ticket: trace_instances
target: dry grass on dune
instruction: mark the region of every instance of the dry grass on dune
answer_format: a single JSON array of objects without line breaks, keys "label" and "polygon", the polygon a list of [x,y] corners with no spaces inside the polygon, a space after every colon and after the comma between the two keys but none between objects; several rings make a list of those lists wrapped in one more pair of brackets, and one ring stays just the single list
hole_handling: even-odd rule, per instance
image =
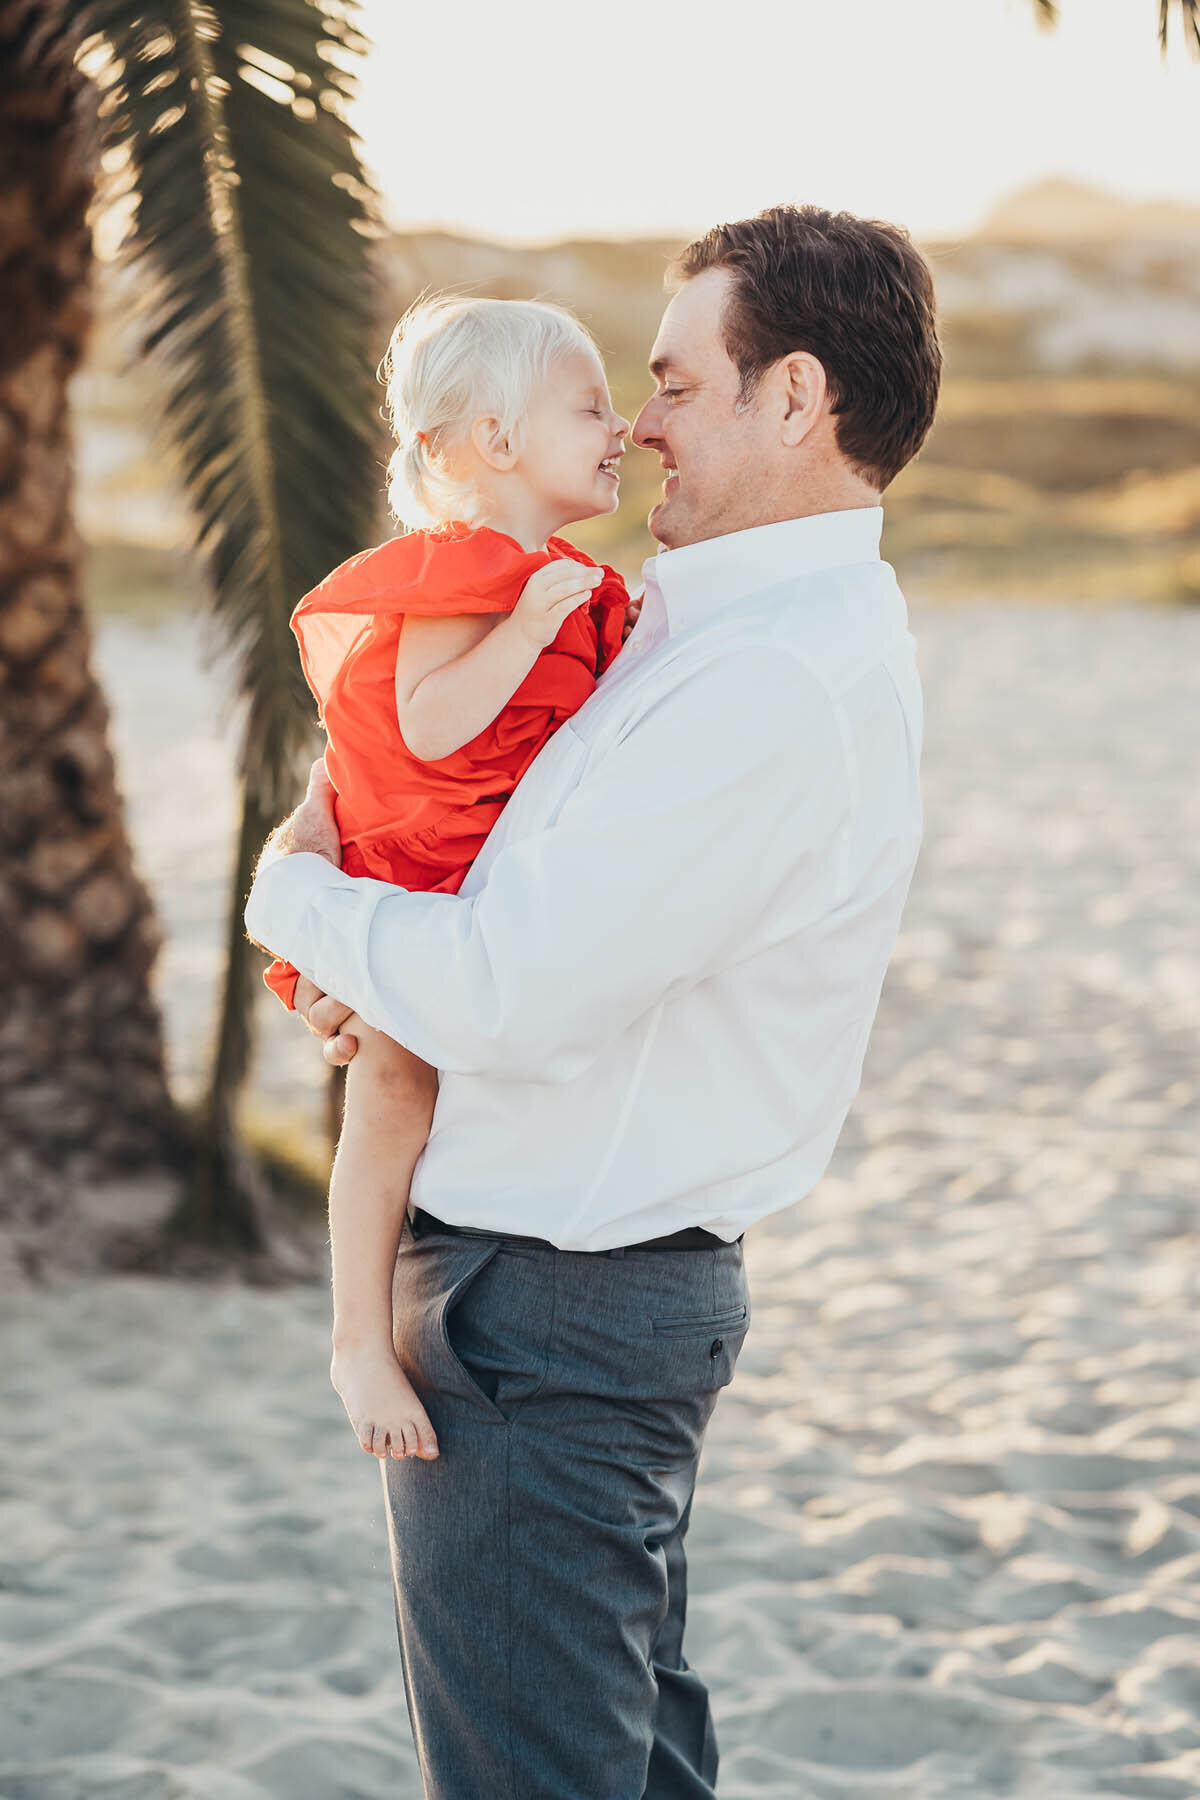
[{"label": "dry grass on dune", "polygon": [[[939,418],[921,457],[888,491],[886,551],[913,592],[957,596],[978,590],[1060,598],[1196,600],[1200,593],[1200,236],[1185,216],[1050,187],[1009,206],[975,238],[930,249],[943,310],[948,365]],[[554,299],[575,308],[589,323],[606,355],[617,406],[632,419],[650,388],[644,362],[663,306],[663,273],[678,245],[665,240],[565,243],[538,249],[500,247],[434,232],[394,237],[381,251],[387,298],[379,348],[396,313],[424,288]],[[181,522],[144,437],[145,376],[121,372],[123,299],[111,274],[100,284],[98,333],[76,390],[81,431],[81,504],[85,529],[97,545],[141,544],[162,548],[180,540]],[[654,548],[644,523],[662,480],[657,457],[632,449],[625,460],[621,511],[577,529],[582,545],[632,575]],[[392,529],[380,507],[380,536]]]}]

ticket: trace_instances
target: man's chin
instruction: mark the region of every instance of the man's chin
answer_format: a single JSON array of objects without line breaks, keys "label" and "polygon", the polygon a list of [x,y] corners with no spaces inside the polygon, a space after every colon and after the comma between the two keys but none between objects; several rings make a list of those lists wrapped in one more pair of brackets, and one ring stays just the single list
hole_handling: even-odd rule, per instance
[{"label": "man's chin", "polygon": [[650,511],[647,521],[649,531],[656,541],[665,548],[675,547],[680,541],[681,523],[669,500],[661,500]]}]

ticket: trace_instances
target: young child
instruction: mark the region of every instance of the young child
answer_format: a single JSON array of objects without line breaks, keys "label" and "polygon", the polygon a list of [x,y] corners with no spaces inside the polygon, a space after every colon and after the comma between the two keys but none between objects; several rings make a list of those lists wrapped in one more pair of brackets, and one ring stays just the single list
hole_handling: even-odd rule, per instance
[{"label": "young child", "polygon": [[[596,345],[571,315],[543,303],[443,298],[416,304],[395,327],[382,368],[396,447],[388,468],[390,509],[411,531],[344,562],[299,602],[291,621],[328,738],[324,762],[334,788],[345,872],[393,881],[408,889],[455,893],[517,782],[555,729],[580,706],[621,646],[628,595],[619,577],[555,534],[568,523],[615,510],[626,421],[614,412]],[[392,1277],[414,1166],[428,1135],[438,1086],[435,1070],[353,1014],[341,1028],[360,1043],[347,1072],[345,1115],[329,1192],[334,1314],[331,1376],[364,1451],[378,1456],[437,1456],[435,1430],[392,1348]],[[292,1008],[297,971],[276,961],[264,979]]]}]

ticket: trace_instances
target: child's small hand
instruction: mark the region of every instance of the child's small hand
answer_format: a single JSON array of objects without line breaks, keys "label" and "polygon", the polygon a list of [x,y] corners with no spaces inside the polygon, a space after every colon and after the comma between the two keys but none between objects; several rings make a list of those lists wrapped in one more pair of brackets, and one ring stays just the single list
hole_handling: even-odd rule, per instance
[{"label": "child's small hand", "polygon": [[389,1455],[398,1459],[413,1454],[429,1461],[438,1455],[437,1438],[426,1412],[393,1353],[384,1346],[350,1350],[344,1348],[335,1350],[331,1364],[331,1381],[342,1400],[362,1449],[382,1459]]},{"label": "child's small hand", "polygon": [[566,618],[578,605],[590,599],[603,576],[603,570],[566,558],[549,563],[535,572],[526,583],[511,617],[513,622],[531,642],[541,648],[552,643]]}]

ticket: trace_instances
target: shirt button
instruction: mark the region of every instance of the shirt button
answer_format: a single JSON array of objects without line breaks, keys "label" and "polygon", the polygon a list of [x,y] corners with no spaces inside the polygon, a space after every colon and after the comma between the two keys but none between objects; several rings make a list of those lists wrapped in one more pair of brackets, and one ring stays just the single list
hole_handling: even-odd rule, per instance
[{"label": "shirt button", "polygon": [[715,1338],[710,1347],[710,1355],[714,1358],[720,1354],[723,1349],[723,1339]]}]

